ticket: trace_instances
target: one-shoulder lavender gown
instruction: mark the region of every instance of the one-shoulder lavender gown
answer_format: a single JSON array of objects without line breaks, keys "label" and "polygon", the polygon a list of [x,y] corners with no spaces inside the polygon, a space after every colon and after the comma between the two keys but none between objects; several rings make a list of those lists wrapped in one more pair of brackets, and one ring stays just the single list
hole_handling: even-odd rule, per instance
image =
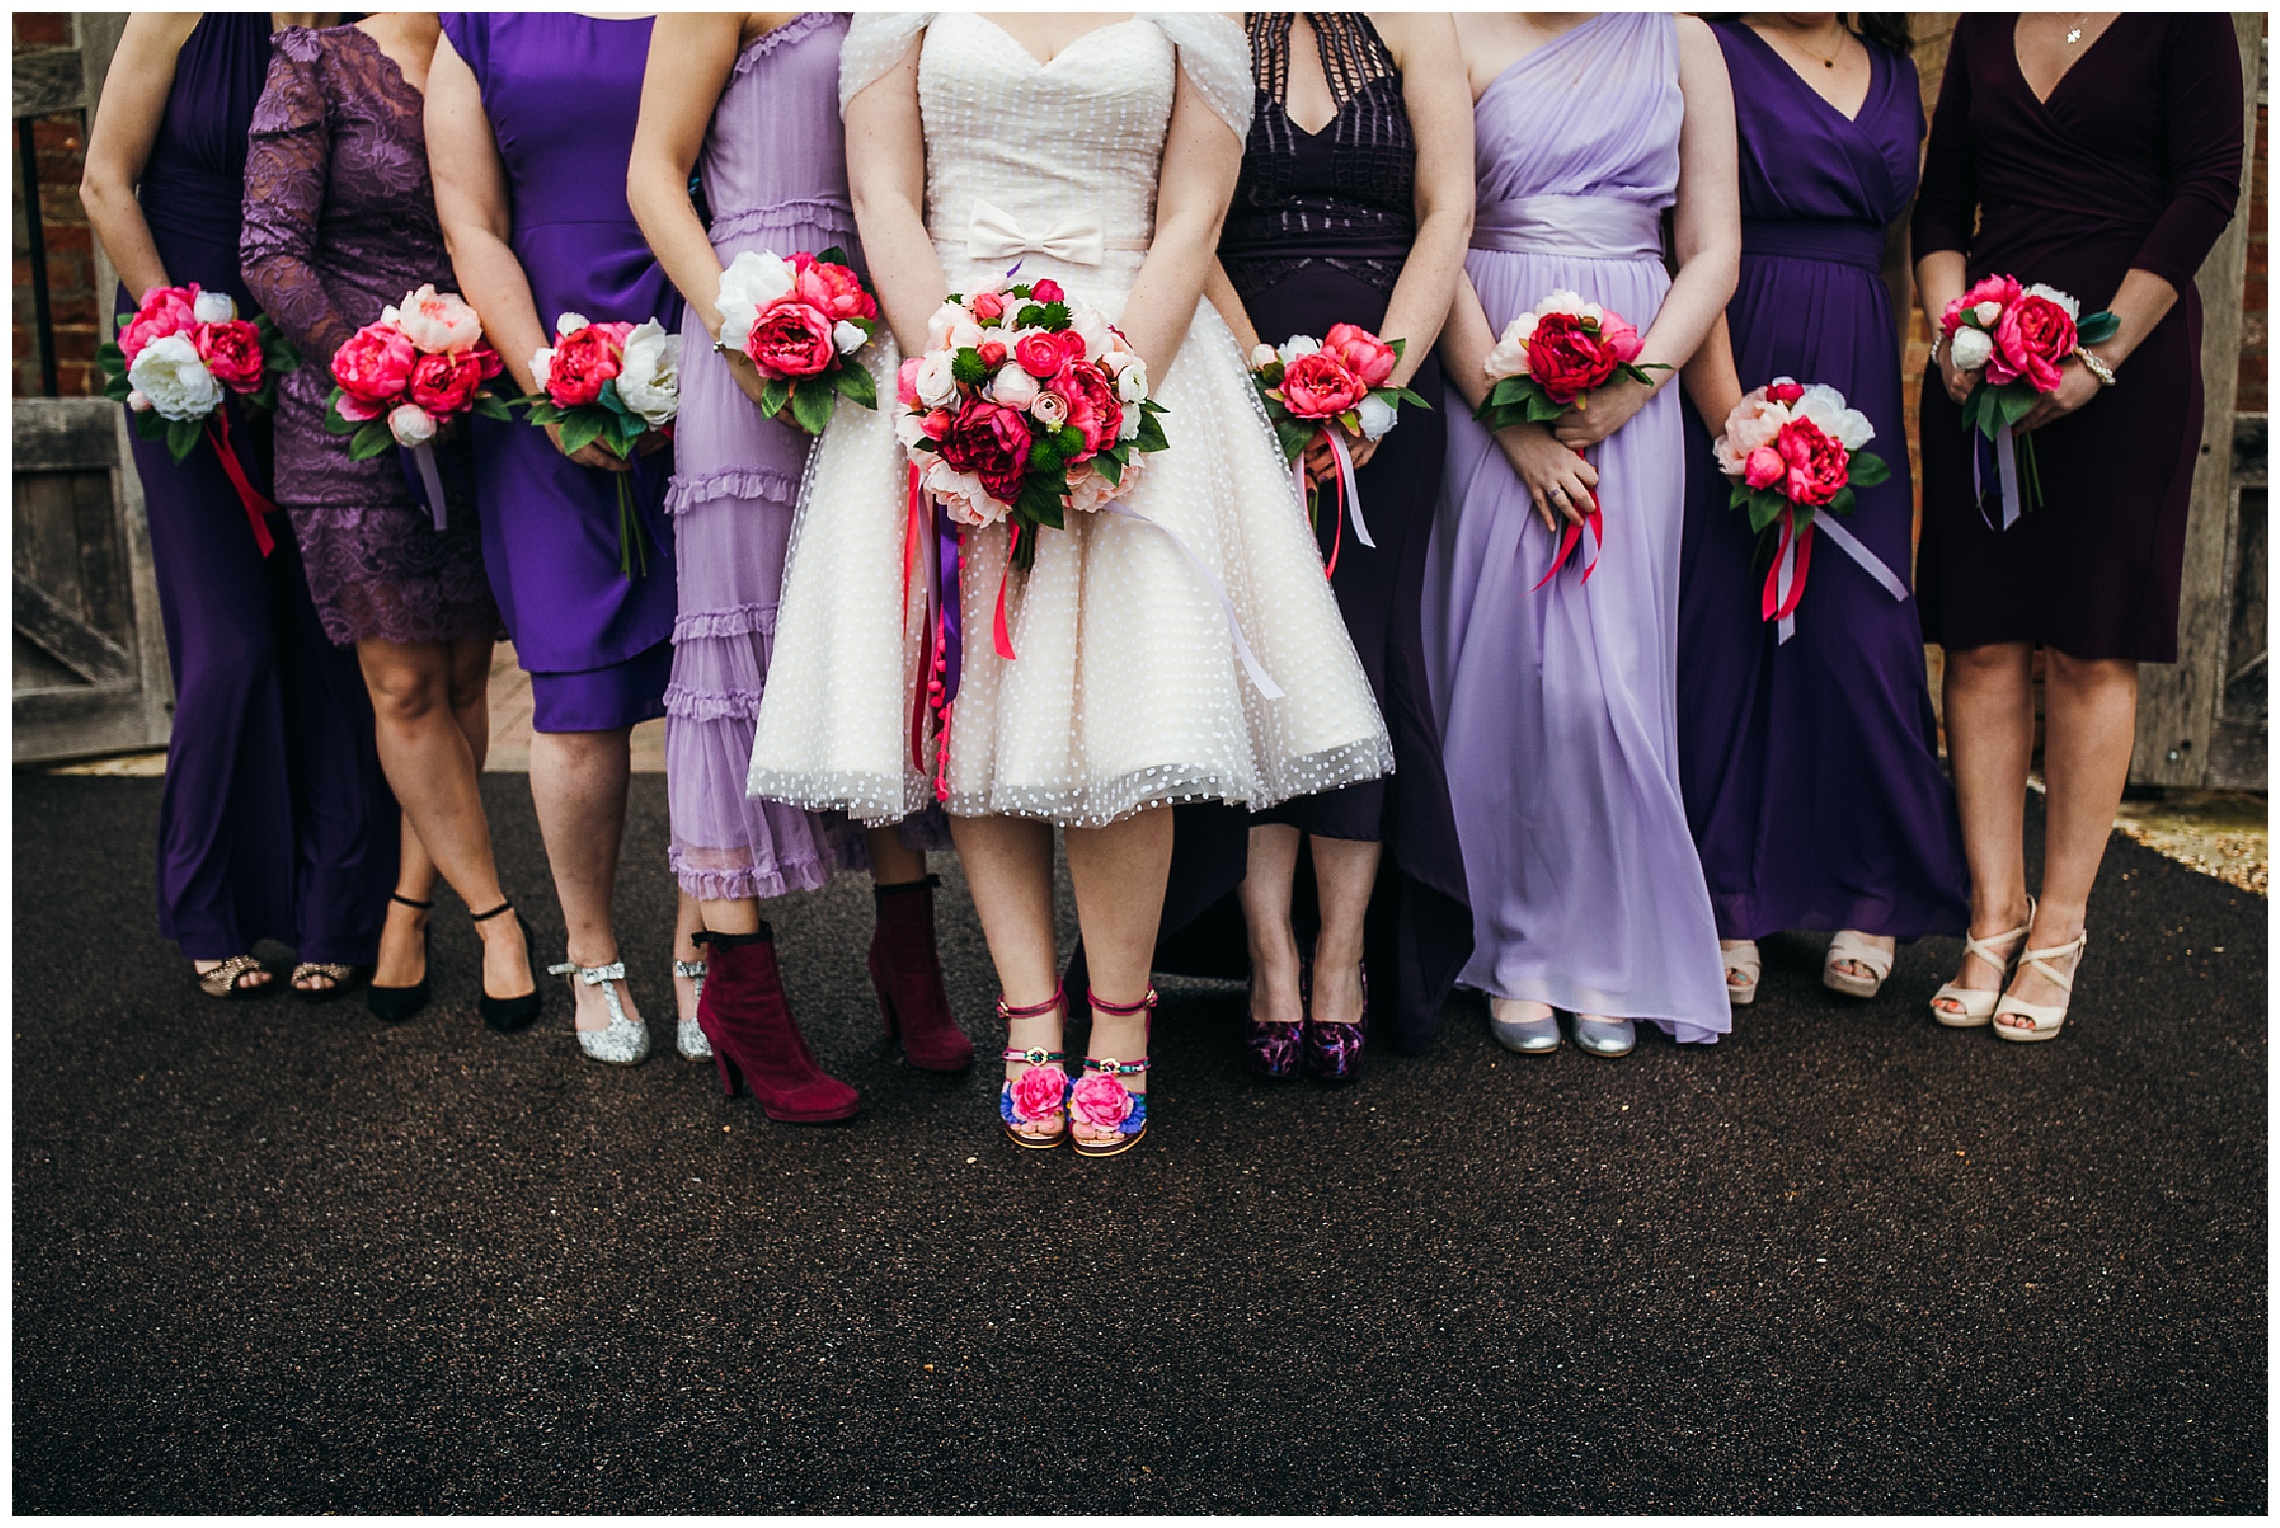
[{"label": "one-shoulder lavender gown", "polygon": [[[1683,1042],[1711,1042],[1731,1026],[1711,906],[1681,805],[1672,682],[1684,479],[1679,398],[1670,386],[1594,452],[1607,539],[1588,585],[1572,565],[1539,590],[1556,545],[1493,439],[1459,407],[1449,411],[1449,460],[1432,536],[1424,602],[1427,663],[1474,912],[1476,949],[1459,981],[1495,996],[1543,1002],[1571,1012],[1652,1021]],[[1558,289],[1575,290],[1647,330],[1670,284],[1661,259],[1660,210],[1674,203],[1682,116],[1675,19],[1665,14],[1600,13],[1523,58],[1490,84],[1476,105],[1477,209],[1468,273],[1496,330]]]}]

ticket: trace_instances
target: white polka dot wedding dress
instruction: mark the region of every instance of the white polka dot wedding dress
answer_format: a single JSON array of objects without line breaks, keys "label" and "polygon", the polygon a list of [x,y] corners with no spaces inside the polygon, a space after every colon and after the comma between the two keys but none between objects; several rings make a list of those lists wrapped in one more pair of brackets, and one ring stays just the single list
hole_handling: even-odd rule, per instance
[{"label": "white polka dot wedding dress", "polygon": [[[1154,525],[1104,513],[1069,515],[1069,530],[1040,533],[1033,568],[1006,585],[1012,660],[996,653],[991,624],[1009,551],[1006,527],[967,533],[962,580],[963,669],[943,776],[952,815],[1015,815],[1091,827],[1164,803],[1211,798],[1255,809],[1390,772],[1391,745],[1325,578],[1303,508],[1227,326],[1202,302],[1171,369],[1154,385],[1170,449],[1150,456],[1123,505]],[[919,88],[927,150],[926,216],[951,291],[1004,271],[1013,258],[970,259],[968,235],[980,202],[1007,212],[1033,246],[1066,222],[1097,216],[1106,246],[1097,265],[1032,251],[1019,257],[1022,280],[1049,276],[1114,319],[1121,311],[1151,234],[1162,150],[1181,72],[1237,135],[1247,132],[1254,98],[1245,38],[1235,24],[1215,15],[1143,17],[1096,29],[1042,66],[1003,29],[975,14],[858,16],[842,51],[841,105],[905,56],[920,33]],[[891,430],[895,350],[883,327],[872,360],[883,411],[841,406],[810,460],[793,530],[769,683],[759,714],[749,793],[887,823],[935,800],[935,778],[911,760],[912,694],[920,680],[923,574],[904,595],[907,461]],[[1282,696],[1270,699],[1247,678],[1218,595],[1172,537],[1218,576],[1248,642]]]}]

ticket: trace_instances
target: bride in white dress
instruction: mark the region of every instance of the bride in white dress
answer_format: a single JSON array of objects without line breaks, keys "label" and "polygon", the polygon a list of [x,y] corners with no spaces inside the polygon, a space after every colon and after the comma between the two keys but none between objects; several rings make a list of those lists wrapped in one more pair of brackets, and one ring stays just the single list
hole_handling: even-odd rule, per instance
[{"label": "bride in white dress", "polygon": [[[1171,851],[1170,803],[1207,799],[1253,808],[1379,776],[1393,767],[1389,740],[1323,574],[1302,506],[1228,328],[1200,297],[1237,175],[1254,92],[1245,35],[1224,15],[859,15],[842,48],[841,97],[856,223],[892,338],[916,349],[941,298],[1019,263],[1023,281],[1048,276],[1116,321],[1146,362],[1171,448],[1153,456],[1123,505],[1144,519],[1071,513],[1067,530],[1040,533],[1033,568],[1006,586],[1013,659],[999,657],[989,632],[1009,548],[1004,526],[967,534],[962,578],[963,672],[941,775],[953,831],[1000,978],[1010,1035],[1001,1119],[1017,1143],[1112,1155],[1144,1131],[1149,967]],[[890,822],[934,800],[935,780],[910,760],[911,701],[919,676],[922,589],[904,590],[905,457],[890,428],[897,346],[882,339],[870,360],[884,408],[875,414],[844,404],[811,459],[797,514],[748,785],[753,794]],[[1048,1075],[1016,1089],[1031,1066],[1059,1068],[1063,1004],[1052,924],[1052,830],[1062,826],[1092,980],[1090,1055],[1064,1102]],[[1211,569],[1269,683],[1247,678],[1220,596],[1187,553]]]}]

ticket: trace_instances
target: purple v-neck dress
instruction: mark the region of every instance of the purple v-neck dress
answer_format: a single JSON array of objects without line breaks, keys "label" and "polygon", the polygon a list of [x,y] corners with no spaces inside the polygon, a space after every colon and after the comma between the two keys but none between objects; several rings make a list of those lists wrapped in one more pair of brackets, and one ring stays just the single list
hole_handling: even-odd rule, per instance
[{"label": "purple v-neck dress", "polygon": [[[157,861],[158,929],[192,959],[227,959],[266,937],[294,947],[303,961],[359,964],[372,962],[397,858],[397,811],[377,761],[370,706],[354,655],[326,640],[286,514],[269,517],[275,550],[261,557],[241,503],[208,444],[176,464],[164,444],[129,435],[143,491],[176,709],[159,812]],[[259,310],[239,271],[240,210],[249,130],[271,61],[270,14],[203,13],[176,57],[174,80],[137,189],[141,208],[170,282],[231,293],[248,319]],[[233,439],[254,483],[270,486],[272,425],[232,406]],[[136,306],[121,289],[118,312]]]},{"label": "purple v-neck dress", "polygon": [[[1722,938],[1756,938],[1789,929],[1852,930],[1904,938],[1965,932],[1968,882],[1952,788],[1938,759],[1917,605],[1893,596],[1827,537],[1817,535],[1793,639],[1784,645],[1761,615],[1758,544],[1710,453],[1712,433],[1688,403],[1686,413],[1688,491],[1680,593],[1677,697],[1681,783]],[[1880,272],[1888,227],[1907,212],[1924,122],[1913,63],[1870,43],[1872,83],[1856,118],[1848,121],[1745,24],[1714,24],[1734,87],[1744,228],[1741,278],[1727,313],[1740,385],[1747,391],[1782,376],[1836,387],[1875,427],[1873,449],[1894,471],[1886,484],[1857,491],[1857,508],[1842,524],[1905,582],[1911,566],[1912,503],[1895,314]]]},{"label": "purple v-neck dress", "polygon": [[[1424,582],[1426,662],[1473,909],[1475,946],[1459,982],[1498,997],[1539,1001],[1570,1012],[1652,1021],[1683,1042],[1712,1042],[1732,1024],[1712,913],[1680,798],[1673,696],[1684,467],[1679,397],[1669,386],[1595,451],[1607,538],[1588,585],[1571,565],[1539,589],[1557,546],[1494,440],[1460,407],[1448,411],[1449,453]],[[1494,330],[1563,288],[1606,306],[1647,332],[1670,284],[1661,258],[1660,211],[1675,201],[1684,103],[1678,82],[1676,21],[1669,14],[1599,13],[1516,62],[1475,103],[1477,210],[1467,270]]]},{"label": "purple v-neck dress", "polygon": [[[673,468],[670,449],[637,459],[632,477],[645,546],[631,579],[621,572],[617,486],[609,473],[569,462],[545,434],[519,418],[511,422],[475,419],[477,489],[486,566],[519,662],[532,678],[535,731],[613,731],[663,714],[676,600],[672,532],[660,502]],[[564,12],[445,13],[442,28],[477,79],[507,179],[514,251],[528,279],[540,324],[547,334],[566,310],[596,321],[657,321],[677,330],[681,306],[629,211],[626,178],[652,23],[649,19],[605,20]]]}]

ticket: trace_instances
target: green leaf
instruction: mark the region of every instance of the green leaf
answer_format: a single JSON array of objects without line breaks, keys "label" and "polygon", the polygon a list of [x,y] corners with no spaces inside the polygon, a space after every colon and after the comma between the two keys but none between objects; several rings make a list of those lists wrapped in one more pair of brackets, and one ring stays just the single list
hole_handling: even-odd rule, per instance
[{"label": "green leaf", "polygon": [[202,433],[200,423],[184,420],[168,420],[166,424],[166,444],[174,461],[180,463],[194,450]]},{"label": "green leaf", "polygon": [[2102,310],[2082,317],[2077,324],[2078,343],[2086,346],[2101,343],[2118,333],[2120,325],[2119,317],[2110,311]]},{"label": "green leaf", "polygon": [[836,388],[817,379],[803,379],[792,391],[791,406],[793,416],[801,428],[811,435],[820,435],[829,423],[836,398]]},{"label": "green leaf", "polygon": [[1050,331],[1057,331],[1068,327],[1069,309],[1065,303],[1038,304],[1033,302],[1023,306],[1016,317],[1015,328],[1042,327]]},{"label": "green leaf", "polygon": [[1157,412],[1144,412],[1134,444],[1137,449],[1144,453],[1152,453],[1168,449],[1169,442],[1165,432],[1156,415]]},{"label": "green leaf", "polygon": [[2033,411],[2039,402],[2039,397],[2027,388],[2005,388],[1999,393],[2001,422],[2006,425],[2015,425]]},{"label": "green leaf", "polygon": [[1276,422],[1277,435],[1287,461],[1295,461],[1303,454],[1317,432],[1312,426],[1293,419],[1286,414]]},{"label": "green leaf", "polygon": [[1750,502],[1750,521],[1753,531],[1761,533],[1779,520],[1782,510],[1788,506],[1782,496],[1769,489],[1752,490]]},{"label": "green leaf", "polygon": [[1405,386],[1377,389],[1373,395],[1379,397],[1383,401],[1396,402],[1430,410],[1434,407],[1428,400]]},{"label": "green leaf", "polygon": [[384,419],[374,419],[359,426],[350,441],[349,454],[352,460],[368,460],[396,446],[393,437]]},{"label": "green leaf", "polygon": [[1752,492],[1745,481],[1737,477],[1731,480],[1728,509],[1741,508],[1750,505]]},{"label": "green leaf", "polygon": [[618,391],[615,377],[605,380],[598,394],[597,403],[615,415],[628,419],[637,418],[624,403]]},{"label": "green leaf", "polygon": [[1874,453],[1863,450],[1852,454],[1849,467],[1849,481],[1856,487],[1874,487],[1889,481],[1891,474],[1889,467],[1882,458]]},{"label": "green leaf", "polygon": [[131,382],[122,374],[113,374],[106,379],[105,396],[116,401],[125,402],[133,391]]},{"label": "green leaf", "polygon": [[849,257],[841,247],[833,245],[819,252],[815,257],[818,263],[844,265],[849,264]]},{"label": "green leaf", "polygon": [[1394,355],[1397,361],[1402,357],[1405,348],[1406,340],[1399,338],[1384,341]]},{"label": "green leaf", "polygon": [[135,412],[130,416],[141,439],[155,441],[163,438],[166,432],[166,422],[153,411]]},{"label": "green leaf", "polygon": [[1529,420],[1540,423],[1555,423],[1571,411],[1540,391],[1531,391],[1526,404],[1526,415]]},{"label": "green leaf", "polygon": [[352,421],[339,413],[336,406],[329,404],[324,415],[324,424],[328,433],[335,435],[354,435],[369,421]]},{"label": "green leaf", "polygon": [[1853,489],[1848,486],[1832,496],[1826,508],[1831,513],[1837,515],[1850,515],[1856,507],[1856,497]]},{"label": "green leaf", "polygon": [[499,420],[510,420],[512,415],[507,405],[488,389],[478,391],[472,402],[472,412],[483,417]]},{"label": "green leaf", "polygon": [[604,411],[580,409],[572,411],[559,425],[559,448],[564,455],[572,455],[585,446],[593,442],[602,434],[609,417]]},{"label": "green leaf", "polygon": [[1103,452],[1092,458],[1092,465],[1098,473],[1113,485],[1120,485],[1123,468],[1123,463],[1118,457],[1108,452]]},{"label": "green leaf", "polygon": [[123,370],[125,362],[122,348],[115,341],[107,341],[98,346],[97,359],[106,366],[114,366]]},{"label": "green leaf", "polygon": [[1014,506],[1038,525],[1056,529],[1064,529],[1064,504],[1061,489],[1051,479],[1034,478],[1026,480]]},{"label": "green leaf", "polygon": [[832,377],[836,391],[858,407],[875,410],[878,404],[875,383],[869,372],[861,365],[850,362],[841,367]]},{"label": "green leaf", "polygon": [[762,390],[761,410],[767,417],[774,418],[782,412],[790,400],[792,389],[790,384],[786,379],[772,377],[765,380]]}]

